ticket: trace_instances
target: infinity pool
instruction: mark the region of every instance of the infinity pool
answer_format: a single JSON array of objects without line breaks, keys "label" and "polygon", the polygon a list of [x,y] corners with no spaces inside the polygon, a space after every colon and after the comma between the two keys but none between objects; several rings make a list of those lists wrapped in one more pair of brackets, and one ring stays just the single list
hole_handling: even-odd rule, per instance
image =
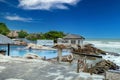
[{"label": "infinity pool", "polygon": [[[25,49],[24,50],[25,46],[10,46],[10,56],[20,56],[21,57],[28,53],[33,53],[38,55],[42,57],[46,56],[47,59],[57,57],[57,50],[31,50]],[[66,55],[70,54],[70,51],[66,50],[63,50],[62,55]],[[7,49],[7,46],[0,46],[0,50],[3,49],[7,51],[8,47]],[[7,52],[6,53],[7,55]]]}]

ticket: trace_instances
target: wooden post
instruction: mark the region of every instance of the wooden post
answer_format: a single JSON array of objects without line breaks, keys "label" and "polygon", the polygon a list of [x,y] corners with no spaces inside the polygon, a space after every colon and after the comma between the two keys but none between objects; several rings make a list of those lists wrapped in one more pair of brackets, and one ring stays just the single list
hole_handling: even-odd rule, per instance
[{"label": "wooden post", "polygon": [[57,55],[57,60],[59,63],[59,57]]},{"label": "wooden post", "polygon": [[79,59],[77,62],[77,73],[79,73],[79,65],[80,67],[79,63]]},{"label": "wooden post", "polygon": [[83,67],[83,72],[86,72],[87,70],[87,64],[85,63]]},{"label": "wooden post", "polygon": [[8,56],[10,56],[10,44],[8,42]]},{"label": "wooden post", "polygon": [[92,64],[91,63],[90,75],[93,75],[92,66]]},{"label": "wooden post", "polygon": [[86,66],[87,68],[86,61],[86,55],[83,60],[83,72],[86,72]]},{"label": "wooden post", "polygon": [[84,60],[85,65],[87,61],[86,62],[87,56],[86,57],[85,55]]},{"label": "wooden post", "polygon": [[104,77],[105,75],[105,80],[107,80],[106,77],[106,72],[105,70]]},{"label": "wooden post", "polygon": [[88,64],[86,62],[86,73],[88,70]]}]

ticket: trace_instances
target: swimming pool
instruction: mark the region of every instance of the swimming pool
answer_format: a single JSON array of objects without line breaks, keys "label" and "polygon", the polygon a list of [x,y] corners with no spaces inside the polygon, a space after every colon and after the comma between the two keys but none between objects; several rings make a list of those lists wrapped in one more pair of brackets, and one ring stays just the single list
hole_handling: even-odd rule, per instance
[{"label": "swimming pool", "polygon": [[[33,50],[25,49],[24,50],[25,46],[12,46],[14,45],[10,46],[10,56],[18,56],[22,57],[26,54],[29,53],[33,53],[38,55],[42,57],[46,56],[47,59],[57,57],[57,50]],[[66,55],[70,54],[70,51],[68,50],[63,50],[62,55]],[[7,49],[7,46],[2,46],[4,45],[0,46],[0,50],[3,49],[7,51],[8,47]],[[7,52],[6,53],[7,55]]]}]

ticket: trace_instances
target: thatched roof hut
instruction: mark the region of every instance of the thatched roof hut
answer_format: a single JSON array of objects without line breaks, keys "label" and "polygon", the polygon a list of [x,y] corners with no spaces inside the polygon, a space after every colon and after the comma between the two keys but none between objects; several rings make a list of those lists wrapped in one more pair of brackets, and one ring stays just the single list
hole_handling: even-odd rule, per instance
[{"label": "thatched roof hut", "polygon": [[14,41],[6,36],[5,36],[1,34],[0,35],[0,44],[9,44],[7,43],[12,44],[14,44]]},{"label": "thatched roof hut", "polygon": [[66,49],[68,47],[62,44],[58,44],[60,45],[56,45],[52,48],[61,49]]}]

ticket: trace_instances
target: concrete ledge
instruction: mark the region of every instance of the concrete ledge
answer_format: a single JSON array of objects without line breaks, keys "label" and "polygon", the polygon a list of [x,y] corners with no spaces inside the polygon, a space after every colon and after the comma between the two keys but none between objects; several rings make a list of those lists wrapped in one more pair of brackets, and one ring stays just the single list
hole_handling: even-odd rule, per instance
[{"label": "concrete ledge", "polygon": [[120,80],[120,70],[115,71],[117,70],[110,70],[106,72],[106,79],[111,80]]}]

